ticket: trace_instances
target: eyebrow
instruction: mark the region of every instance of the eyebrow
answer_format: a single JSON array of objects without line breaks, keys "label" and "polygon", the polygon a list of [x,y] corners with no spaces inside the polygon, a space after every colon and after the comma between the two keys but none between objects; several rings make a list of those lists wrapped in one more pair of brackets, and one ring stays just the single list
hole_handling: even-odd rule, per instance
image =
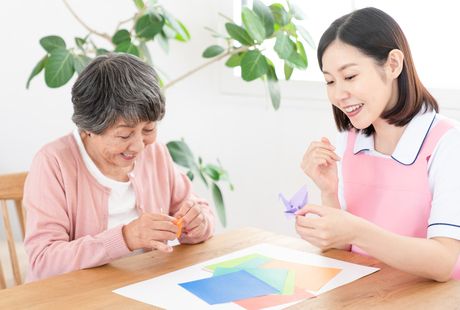
[{"label": "eyebrow", "polygon": [[[338,72],[339,70],[339,72],[344,70],[352,66],[357,66],[357,64],[355,63],[350,63],[348,64],[343,65],[339,68]],[[330,75],[332,74],[328,72],[323,70],[324,75],[325,74],[329,74]]]},{"label": "eyebrow", "polygon": [[[122,128],[129,128],[131,129],[136,127],[136,125],[120,124],[121,125],[117,125],[115,128],[115,129]],[[154,128],[158,127],[156,126],[156,122],[152,122],[154,123]]]},{"label": "eyebrow", "polygon": [[117,125],[115,128],[115,129],[120,128],[134,128],[135,126],[124,124],[119,124],[121,125]]}]

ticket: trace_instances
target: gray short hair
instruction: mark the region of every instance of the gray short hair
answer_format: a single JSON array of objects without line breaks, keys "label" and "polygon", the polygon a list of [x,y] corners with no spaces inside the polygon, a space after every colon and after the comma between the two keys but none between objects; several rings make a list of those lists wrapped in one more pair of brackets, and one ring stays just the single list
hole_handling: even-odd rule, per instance
[{"label": "gray short hair", "polygon": [[159,85],[157,74],[153,68],[138,58],[128,54],[109,53],[95,58],[80,74],[72,88],[72,99],[74,111],[72,119],[79,129],[100,134],[115,124],[120,118],[132,125],[145,121],[154,121],[161,120],[165,113],[165,101]]}]

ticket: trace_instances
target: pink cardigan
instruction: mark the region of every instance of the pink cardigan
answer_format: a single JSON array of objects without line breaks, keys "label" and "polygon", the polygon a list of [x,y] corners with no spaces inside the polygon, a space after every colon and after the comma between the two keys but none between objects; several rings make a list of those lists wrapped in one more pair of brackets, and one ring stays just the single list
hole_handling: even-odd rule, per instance
[{"label": "pink cardigan", "polygon": [[[73,136],[69,134],[43,147],[35,157],[26,181],[24,193],[24,204],[27,214],[25,245],[29,260],[28,282],[71,271],[103,265],[130,253],[122,237],[122,225],[107,230],[108,218],[108,199],[110,190],[98,183],[86,168]],[[189,179],[175,168],[167,149],[163,144],[155,143],[147,147],[137,159],[135,167],[130,176],[136,196],[136,208],[141,212],[160,212],[160,207],[171,215],[175,213],[183,201],[193,197]],[[208,204],[204,212],[209,224],[205,236],[199,239],[185,237],[181,238],[180,243],[197,243],[206,240],[212,236],[214,225],[214,214]]]}]

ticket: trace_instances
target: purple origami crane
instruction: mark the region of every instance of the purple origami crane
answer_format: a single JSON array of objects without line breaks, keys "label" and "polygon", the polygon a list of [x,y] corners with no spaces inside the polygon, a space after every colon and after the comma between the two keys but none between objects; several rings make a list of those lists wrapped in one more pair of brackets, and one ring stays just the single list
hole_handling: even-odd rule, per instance
[{"label": "purple origami crane", "polygon": [[282,201],[285,206],[285,214],[292,217],[296,211],[297,211],[304,207],[308,202],[308,194],[307,187],[303,186],[294,194],[290,200],[286,199],[286,198],[281,192],[279,195],[280,200]]}]

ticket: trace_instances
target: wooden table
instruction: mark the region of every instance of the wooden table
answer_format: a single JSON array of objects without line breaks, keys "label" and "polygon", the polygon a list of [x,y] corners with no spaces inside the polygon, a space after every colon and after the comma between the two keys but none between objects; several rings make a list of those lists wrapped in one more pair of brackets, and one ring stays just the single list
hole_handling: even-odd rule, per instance
[{"label": "wooden table", "polygon": [[[38,308],[49,309],[153,309],[149,305],[126,298],[112,292],[112,290],[182,268],[263,242],[320,254],[318,250],[302,240],[252,228],[245,228],[218,235],[203,244],[195,245],[180,245],[175,247],[173,253],[165,254],[156,251],[121,259],[101,267],[77,271],[48,279],[0,291],[0,309],[34,309]],[[331,250],[321,255],[355,263],[382,268],[381,270],[361,279],[290,307],[289,309],[438,309],[460,309],[460,281],[450,281],[443,284],[410,275],[387,266],[374,259],[345,251]]]}]

